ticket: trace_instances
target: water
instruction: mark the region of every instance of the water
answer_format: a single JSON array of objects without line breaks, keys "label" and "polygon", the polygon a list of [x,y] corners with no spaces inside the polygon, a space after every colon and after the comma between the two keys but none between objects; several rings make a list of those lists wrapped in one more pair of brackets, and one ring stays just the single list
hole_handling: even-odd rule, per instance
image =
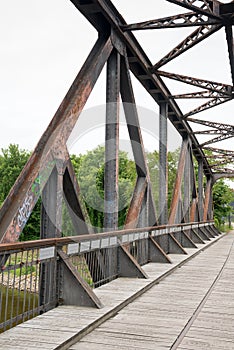
[{"label": "water", "polygon": [[[14,320],[7,326],[6,330],[16,325],[39,314],[37,310],[39,298],[38,299],[38,294],[34,293],[30,293],[26,291],[20,291],[17,289],[8,288],[2,284],[0,287],[0,305],[1,309],[0,316],[0,332],[3,332],[4,328],[4,322],[12,319]],[[21,315],[33,309],[36,311],[32,312],[21,317]],[[17,319],[13,319],[17,317],[19,316]]]}]

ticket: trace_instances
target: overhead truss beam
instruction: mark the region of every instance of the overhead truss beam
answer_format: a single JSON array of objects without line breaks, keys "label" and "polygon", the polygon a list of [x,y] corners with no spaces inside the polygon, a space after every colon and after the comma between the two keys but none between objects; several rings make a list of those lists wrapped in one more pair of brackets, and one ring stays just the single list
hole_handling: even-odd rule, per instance
[{"label": "overhead truss beam", "polygon": [[164,57],[154,65],[152,69],[155,71],[172,60],[199,43],[220,29],[221,29],[222,25],[204,25],[206,26],[201,26],[198,28],[187,37]]},{"label": "overhead truss beam", "polygon": [[234,134],[225,133],[222,135],[207,141],[201,144],[201,147],[211,144],[218,142],[234,137]]},{"label": "overhead truss beam", "polygon": [[233,132],[234,134],[234,126],[229,124],[220,123],[216,122],[203,120],[192,118],[187,118],[187,122],[188,121],[202,125],[215,128],[219,130],[225,130],[223,131]]},{"label": "overhead truss beam", "polygon": [[207,98],[215,98],[217,99],[222,98],[226,98],[229,96],[231,99],[231,95],[228,95],[224,93],[215,91],[209,91],[210,90],[206,91],[196,92],[190,93],[174,95],[171,95],[170,98],[178,99],[182,99]]},{"label": "overhead truss beam", "polygon": [[194,109],[184,115],[184,118],[186,118],[195,114],[199,113],[203,111],[214,107],[229,101],[232,99],[230,98],[223,97],[219,98],[215,98],[209,101]]},{"label": "overhead truss beam", "polygon": [[175,28],[188,27],[197,26],[216,25],[220,24],[220,21],[209,17],[207,15],[195,12],[187,12],[189,13],[184,13],[172,16],[156,19],[146,21],[127,25],[122,26],[123,31],[136,30],[141,30],[171,28]]},{"label": "overhead truss beam", "polygon": [[198,12],[206,15],[212,18],[220,18],[219,16],[219,12],[220,2],[215,0],[167,0],[167,1],[181,6],[190,10]]},{"label": "overhead truss beam", "polygon": [[225,94],[229,96],[231,95],[233,88],[231,85],[216,82],[197,78],[178,74],[174,73],[164,72],[166,71],[157,71],[157,74],[164,77],[174,80],[201,88],[211,91]]},{"label": "overhead truss beam", "polygon": [[[227,155],[228,156],[233,156],[234,158],[234,151],[230,150],[221,149],[217,148],[209,147],[204,147],[204,151],[205,150],[209,151],[213,153],[217,153],[225,156]],[[206,157],[210,157],[212,156],[208,156]],[[214,158],[216,156],[215,154]]]}]

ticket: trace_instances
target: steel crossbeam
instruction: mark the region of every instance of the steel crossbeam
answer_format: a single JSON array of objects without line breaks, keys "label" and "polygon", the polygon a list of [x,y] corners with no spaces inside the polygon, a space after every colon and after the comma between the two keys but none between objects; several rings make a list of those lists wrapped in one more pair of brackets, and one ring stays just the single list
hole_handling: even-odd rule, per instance
[{"label": "steel crossbeam", "polygon": [[152,70],[155,71],[172,60],[199,43],[222,28],[222,25],[205,25],[198,28],[181,42],[165,56],[152,67]]},{"label": "steel crossbeam", "polygon": [[229,96],[232,92],[233,88],[231,85],[221,83],[203,79],[187,76],[174,73],[173,73],[166,72],[161,70],[156,73],[163,77],[164,77],[178,81],[204,89],[211,91],[225,94]]},{"label": "steel crossbeam", "polygon": [[205,14],[210,17],[215,18],[219,18],[219,10],[220,2],[215,0],[167,0],[167,1],[181,6],[188,9],[196,11],[199,13]]},{"label": "steel crossbeam", "polygon": [[201,26],[212,25],[216,25],[220,24],[220,21],[209,17],[207,15],[195,12],[187,12],[189,13],[184,13],[172,16],[156,19],[151,20],[127,25],[123,25],[122,28],[125,31],[155,29],[178,28],[184,27]]}]

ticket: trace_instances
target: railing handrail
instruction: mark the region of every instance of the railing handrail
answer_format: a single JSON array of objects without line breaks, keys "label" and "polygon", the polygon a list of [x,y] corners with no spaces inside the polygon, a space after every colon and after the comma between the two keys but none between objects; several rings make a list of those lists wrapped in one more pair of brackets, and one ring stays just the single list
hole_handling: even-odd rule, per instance
[{"label": "railing handrail", "polygon": [[148,232],[163,230],[169,230],[163,233],[170,233],[171,229],[176,228],[183,228],[187,226],[191,228],[195,226],[199,227],[205,224],[212,224],[215,222],[212,220],[209,221],[195,222],[183,223],[185,224],[165,225],[155,226],[139,228],[119,230],[100,233],[90,234],[83,234],[76,236],[63,237],[59,238],[54,238],[42,239],[30,241],[22,242],[8,243],[0,244],[0,252],[12,251],[16,250],[23,250],[31,248],[40,248],[52,246],[57,246],[59,247],[71,243],[78,243],[88,241],[95,240],[99,238],[112,237],[118,236],[120,237],[127,234],[137,233]]}]

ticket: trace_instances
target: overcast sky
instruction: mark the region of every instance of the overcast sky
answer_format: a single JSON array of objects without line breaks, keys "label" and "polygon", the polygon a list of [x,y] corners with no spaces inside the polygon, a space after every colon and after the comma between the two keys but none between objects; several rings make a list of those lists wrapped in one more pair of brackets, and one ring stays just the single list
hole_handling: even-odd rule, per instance
[{"label": "overcast sky", "polygon": [[[0,55],[1,59],[0,72],[0,94],[1,98],[0,109],[1,116],[0,141],[0,148],[6,147],[11,143],[17,143],[22,148],[33,149],[53,116],[97,38],[97,33],[83,16],[76,9],[69,0],[43,0],[39,1],[25,0],[0,1]],[[207,39],[162,68],[164,70],[230,84],[231,80],[224,29]],[[114,0],[113,2],[128,23],[167,16],[174,14],[188,11],[164,0],[148,0],[142,6],[142,0]],[[135,32],[135,34],[154,64],[196,28],[191,29],[172,29]],[[233,124],[233,102],[229,102],[193,117],[217,121]],[[105,73],[104,71],[87,104],[86,109],[105,103]],[[138,83],[134,81],[136,100],[139,105],[152,110],[157,113],[157,106]],[[195,88],[165,80],[173,93],[180,93],[197,90]],[[180,101],[179,105],[184,113],[205,102],[204,100],[191,101],[186,102]],[[94,147],[96,143],[89,143],[85,137],[79,151],[83,152],[88,147]],[[229,140],[217,146],[232,149],[233,142]],[[151,150],[149,143],[154,141],[149,137],[145,137],[147,143],[146,148]],[[100,131],[97,143],[101,143],[104,136]],[[179,139],[173,133],[173,138],[176,144]],[[157,135],[157,129],[152,135]],[[193,123],[192,128],[198,127]],[[92,140],[96,137],[94,132]]]}]

